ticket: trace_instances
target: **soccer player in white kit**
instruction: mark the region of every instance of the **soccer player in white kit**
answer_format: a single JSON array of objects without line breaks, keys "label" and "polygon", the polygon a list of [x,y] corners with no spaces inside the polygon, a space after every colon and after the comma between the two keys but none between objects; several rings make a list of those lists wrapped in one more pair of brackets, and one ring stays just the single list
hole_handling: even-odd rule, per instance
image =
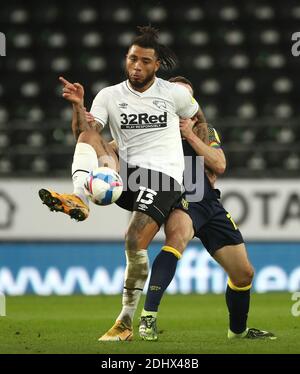
[{"label": "soccer player in white kit", "polygon": [[[105,125],[109,125],[113,137],[118,145],[120,160],[124,160],[128,177],[140,170],[145,178],[140,178],[137,189],[125,188],[117,204],[122,207],[133,212],[125,238],[126,264],[125,278],[122,303],[123,307],[112,328],[98,340],[107,341],[131,340],[133,335],[132,322],[135,311],[148,275],[148,259],[147,248],[181,195],[181,189],[184,167],[184,159],[179,127],[179,117],[188,118],[197,117],[199,124],[205,122],[199,106],[186,88],[156,77],[156,73],[161,66],[168,69],[177,65],[173,52],[158,42],[157,30],[150,27],[141,27],[139,36],[135,38],[129,48],[126,58],[126,68],[127,80],[119,84],[105,88],[98,93],[93,102],[91,112],[96,121],[95,127],[88,124],[85,118],[84,101],[84,88],[78,83],[72,84],[63,78],[59,78],[64,86],[62,96],[73,104],[73,117],[72,126],[73,132],[78,137],[72,165],[72,176],[74,187],[74,194],[62,194],[46,189],[39,190],[40,199],[52,210],[62,212],[80,221],[86,219],[89,213],[88,203],[83,187],[88,173],[99,166],[98,159],[102,160],[102,163],[119,171],[118,159],[113,149],[99,134]],[[170,188],[166,191],[163,185],[167,178],[170,182]]]}]

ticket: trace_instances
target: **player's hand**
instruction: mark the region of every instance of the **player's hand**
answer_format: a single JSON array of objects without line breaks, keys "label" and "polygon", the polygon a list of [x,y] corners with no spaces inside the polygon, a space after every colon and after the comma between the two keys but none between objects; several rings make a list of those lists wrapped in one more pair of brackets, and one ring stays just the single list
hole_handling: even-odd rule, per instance
[{"label": "player's hand", "polygon": [[184,119],[180,118],[180,124],[179,124],[182,137],[186,139],[187,139],[192,136],[193,136],[193,128],[196,121],[196,119]]},{"label": "player's hand", "polygon": [[89,112],[87,111],[85,107],[84,106],[84,110],[86,121],[89,123],[91,123],[95,121],[95,119],[93,115]]},{"label": "player's hand", "polygon": [[63,84],[63,90],[62,96],[67,100],[74,104],[83,104],[84,93],[84,89],[82,85],[78,83],[72,83],[68,81],[64,78],[63,77],[59,77],[60,82]]}]

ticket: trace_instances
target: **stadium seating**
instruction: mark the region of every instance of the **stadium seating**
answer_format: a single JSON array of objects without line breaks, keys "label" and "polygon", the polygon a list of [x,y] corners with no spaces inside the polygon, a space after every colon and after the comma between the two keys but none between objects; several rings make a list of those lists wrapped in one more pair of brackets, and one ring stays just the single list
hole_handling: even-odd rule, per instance
[{"label": "stadium seating", "polygon": [[5,32],[8,47],[6,57],[0,57],[0,176],[20,175],[39,176],[68,176],[74,145],[74,141],[70,130],[71,108],[62,98],[58,75],[64,75],[68,80],[83,82],[86,90],[86,103],[89,108],[93,98],[102,87],[119,82],[124,78],[123,61],[127,46],[136,31],[136,25],[151,23],[161,30],[161,41],[173,49],[179,57],[180,65],[172,74],[186,75],[194,84],[195,93],[208,119],[218,130],[221,135],[228,162],[226,177],[298,177],[300,164],[300,130],[298,122],[300,115],[299,96],[300,90],[299,73],[300,59],[291,55],[291,34],[299,30],[300,9],[299,0],[255,0],[241,1],[223,0],[152,2],[123,1],[103,2],[92,0],[82,2],[78,0],[69,1],[48,0],[39,7],[32,1],[11,0],[0,12],[1,32]]}]

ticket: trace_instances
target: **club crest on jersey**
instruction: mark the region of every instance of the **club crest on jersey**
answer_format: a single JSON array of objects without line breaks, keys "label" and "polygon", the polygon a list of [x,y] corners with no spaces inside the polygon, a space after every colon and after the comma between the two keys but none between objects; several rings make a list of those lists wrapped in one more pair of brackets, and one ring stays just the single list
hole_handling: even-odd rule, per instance
[{"label": "club crest on jersey", "polygon": [[153,104],[159,108],[160,109],[165,109],[167,108],[166,103],[165,101],[161,100],[155,100],[154,99]]}]

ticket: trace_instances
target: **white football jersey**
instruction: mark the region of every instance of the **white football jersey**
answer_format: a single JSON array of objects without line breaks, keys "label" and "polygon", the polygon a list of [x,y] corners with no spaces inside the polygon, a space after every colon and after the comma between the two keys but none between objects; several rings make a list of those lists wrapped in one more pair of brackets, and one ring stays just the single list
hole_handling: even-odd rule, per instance
[{"label": "white football jersey", "polygon": [[131,165],[159,171],[170,176],[181,184],[184,168],[184,158],[179,127],[179,117],[189,118],[195,115],[199,108],[198,104],[185,87],[156,77],[153,85],[144,92],[138,92],[131,88],[128,81],[102,89],[94,99],[90,113],[104,126],[108,124],[112,135],[119,147],[119,156]]}]

